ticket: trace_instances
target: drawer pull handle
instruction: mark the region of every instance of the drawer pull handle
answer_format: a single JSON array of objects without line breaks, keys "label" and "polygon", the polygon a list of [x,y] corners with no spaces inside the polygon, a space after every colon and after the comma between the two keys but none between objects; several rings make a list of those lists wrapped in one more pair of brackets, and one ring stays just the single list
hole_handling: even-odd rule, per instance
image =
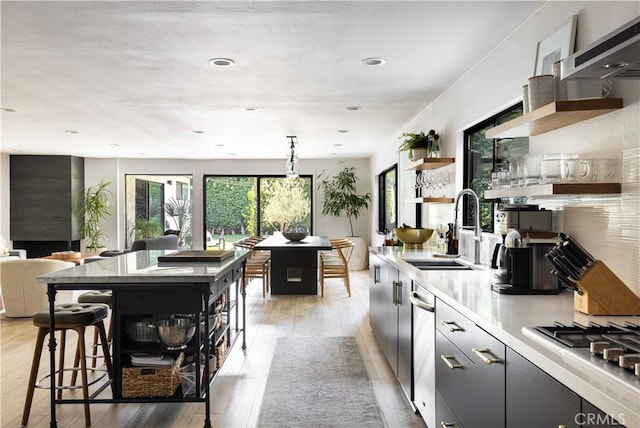
[{"label": "drawer pull handle", "polygon": [[[475,354],[484,361],[487,365],[491,365],[497,363],[501,363],[502,361],[501,359],[497,358],[495,358],[491,351],[487,349],[473,348],[472,350],[474,354]],[[492,357],[487,357],[487,355],[489,355]]]},{"label": "drawer pull handle", "polygon": [[447,328],[450,332],[463,331],[465,330],[454,322],[442,321],[441,324]]},{"label": "drawer pull handle", "polygon": [[[456,360],[454,356],[446,355],[441,355],[441,358],[450,369],[463,368],[463,366]],[[454,362],[453,364],[450,360],[451,360],[455,361]]]},{"label": "drawer pull handle", "polygon": [[456,423],[448,422],[441,421],[441,428],[445,428],[456,427]]}]

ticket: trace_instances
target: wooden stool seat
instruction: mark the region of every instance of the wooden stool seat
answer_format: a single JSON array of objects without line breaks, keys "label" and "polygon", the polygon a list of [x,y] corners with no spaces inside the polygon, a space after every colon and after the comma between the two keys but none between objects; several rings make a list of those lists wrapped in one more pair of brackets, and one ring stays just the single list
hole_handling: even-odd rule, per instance
[{"label": "wooden stool seat", "polygon": [[[55,330],[61,332],[58,369],[52,376],[58,374],[57,393],[58,399],[61,399],[62,390],[74,388],[78,370],[81,374],[85,419],[86,427],[91,425],[89,406],[88,379],[84,337],[86,328],[92,326],[97,330],[100,336],[106,369],[109,378],[111,380],[113,371],[106,334],[103,321],[107,317],[109,308],[107,304],[93,303],[70,303],[72,304],[55,305],[54,313]],[[49,309],[36,312],[32,317],[32,322],[38,329],[36,344],[29,380],[22,421],[23,426],[27,425],[34,395],[41,356],[46,335],[50,333],[50,318]],[[70,386],[63,386],[64,363],[66,336],[66,330],[75,330],[78,336],[74,365],[72,369],[73,373]],[[54,382],[53,378],[49,381]],[[80,362],[80,368],[77,367]]]}]

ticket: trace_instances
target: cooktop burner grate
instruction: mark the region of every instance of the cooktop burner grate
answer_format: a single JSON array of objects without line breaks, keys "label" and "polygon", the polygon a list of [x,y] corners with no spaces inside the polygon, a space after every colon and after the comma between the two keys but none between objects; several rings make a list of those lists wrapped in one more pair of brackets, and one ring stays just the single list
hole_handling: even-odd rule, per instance
[{"label": "cooktop burner grate", "polygon": [[585,326],[575,322],[568,326],[560,323],[556,323],[552,326],[541,326],[533,328],[539,332],[566,346],[573,348],[589,348],[591,342],[601,340],[612,341],[622,345],[626,348],[635,352],[640,352],[640,326],[632,323],[627,322],[623,325],[613,323],[609,323],[605,326],[594,323]]}]

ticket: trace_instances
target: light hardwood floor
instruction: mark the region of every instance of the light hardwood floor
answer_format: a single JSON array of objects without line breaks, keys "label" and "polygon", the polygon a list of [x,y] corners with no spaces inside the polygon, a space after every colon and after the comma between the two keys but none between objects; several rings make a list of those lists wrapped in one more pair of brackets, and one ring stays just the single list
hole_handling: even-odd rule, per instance
[{"label": "light hardwood floor", "polygon": [[[276,340],[279,336],[352,336],[356,338],[380,406],[389,427],[425,427],[419,415],[415,414],[404,396],[371,331],[368,314],[369,302],[368,271],[351,272],[352,298],[348,297],[340,279],[327,280],[324,299],[318,296],[268,296],[262,299],[260,282],[256,280],[249,285],[247,295],[247,353],[241,350],[241,344],[238,340],[212,386],[211,415],[213,426],[223,428],[254,427],[258,416]],[[0,427],[20,427],[28,374],[32,359],[36,330],[29,319],[11,319],[0,316],[0,383],[1,400]],[[171,427],[182,428],[203,426],[205,406],[201,403],[103,404],[91,405],[92,427]],[[28,427],[41,428],[49,427],[49,412],[48,391],[36,390]],[[80,427],[85,425],[82,405],[66,404],[57,406],[58,427]],[[41,364],[43,375],[48,365],[45,359]]]}]

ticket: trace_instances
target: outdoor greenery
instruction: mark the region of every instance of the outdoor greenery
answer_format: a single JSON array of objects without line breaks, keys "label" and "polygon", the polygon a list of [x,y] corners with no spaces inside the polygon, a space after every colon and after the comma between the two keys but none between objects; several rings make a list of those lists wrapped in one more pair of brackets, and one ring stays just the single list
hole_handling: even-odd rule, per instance
[{"label": "outdoor greenery", "polygon": [[355,173],[355,167],[345,167],[334,176],[331,177],[323,173],[318,176],[319,181],[318,188],[324,193],[322,214],[336,217],[340,217],[344,212],[347,216],[349,221],[351,236],[354,236],[352,218],[358,218],[362,209],[368,208],[370,200],[370,193],[358,195],[356,187],[358,178]]},{"label": "outdoor greenery", "polygon": [[280,231],[286,231],[293,226],[308,226],[310,213],[310,198],[308,186],[308,180],[297,178],[273,179],[260,180],[263,188],[261,194],[265,201],[262,207],[263,210],[262,215],[263,230]]},{"label": "outdoor greenery", "polygon": [[192,239],[191,222],[192,216],[191,199],[176,199],[172,197],[164,204],[165,213],[174,221],[176,229],[180,230],[179,241],[179,246],[183,247],[184,246],[191,247]]},{"label": "outdoor greenery", "polygon": [[157,219],[151,218],[153,219],[137,219],[134,226],[134,239],[136,240],[146,238],[151,238],[161,236],[163,232],[163,228],[161,223]]},{"label": "outdoor greenery", "polygon": [[255,177],[226,176],[224,177],[211,177],[206,180],[206,211],[205,216],[206,222],[205,227],[213,234],[219,233],[223,235],[228,234],[232,234],[238,232],[242,234],[246,233],[247,229],[247,208],[255,204],[250,197],[250,192],[255,186]]},{"label": "outdoor greenery", "polygon": [[111,208],[110,197],[113,193],[107,188],[112,182],[101,180],[99,183],[86,189],[83,201],[80,207],[80,215],[84,218],[84,222],[81,231],[86,240],[87,248],[92,249],[103,248],[105,245],[104,239],[105,235],[102,229],[102,224],[112,213]]}]

